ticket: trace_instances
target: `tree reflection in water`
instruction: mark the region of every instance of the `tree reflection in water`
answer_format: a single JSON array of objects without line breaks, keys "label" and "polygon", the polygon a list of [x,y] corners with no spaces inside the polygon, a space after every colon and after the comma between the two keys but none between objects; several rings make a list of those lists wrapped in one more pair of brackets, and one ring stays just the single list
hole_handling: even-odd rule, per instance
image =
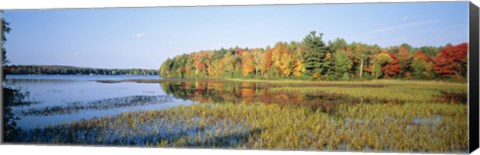
[{"label": "tree reflection in water", "polygon": [[[249,104],[255,102],[259,102],[269,104],[273,104],[305,106],[312,108],[312,110],[320,110],[329,113],[334,113],[339,104],[346,104],[369,103],[374,102],[385,103],[392,102],[388,100],[372,99],[366,98],[361,100],[351,96],[336,94],[318,92],[309,94],[310,93],[304,93],[288,91],[272,91],[272,88],[279,87],[283,87],[286,85],[257,82],[236,82],[221,80],[216,80],[199,79],[195,80],[167,80],[160,82],[161,88],[169,95],[186,100],[190,100],[202,103],[242,103]],[[289,84],[288,87],[303,87],[309,85],[295,84]],[[324,85],[328,87],[333,85]],[[319,85],[320,88],[323,85]]]},{"label": "tree reflection in water", "polygon": [[21,128],[17,126],[17,122],[20,118],[15,115],[12,111],[12,107],[15,106],[20,106],[29,105],[34,103],[36,102],[22,102],[29,94],[28,92],[24,93],[18,90],[6,87],[3,87],[3,137],[5,142],[13,141],[17,138],[21,131]]}]

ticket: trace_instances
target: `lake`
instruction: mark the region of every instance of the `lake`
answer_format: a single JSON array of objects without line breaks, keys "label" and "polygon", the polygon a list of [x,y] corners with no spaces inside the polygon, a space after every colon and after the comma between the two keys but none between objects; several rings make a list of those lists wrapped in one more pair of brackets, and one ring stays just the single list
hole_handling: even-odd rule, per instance
[{"label": "lake", "polygon": [[[111,116],[126,112],[158,109],[162,109],[183,104],[192,104],[192,102],[185,100],[167,96],[165,92],[158,83],[136,83],[132,82],[112,83],[105,83],[97,82],[97,80],[115,80],[138,79],[162,79],[158,76],[147,76],[115,75],[109,76],[97,75],[93,76],[85,75],[7,75],[4,86],[19,90],[23,94],[28,94],[22,100],[34,104],[13,106],[12,109],[20,119],[17,123],[23,129],[30,129],[36,127],[43,127],[47,125],[53,125],[97,117],[106,116]],[[124,106],[97,108],[91,106],[96,102],[104,100],[105,104],[112,104],[113,101],[133,99],[138,99],[144,97],[153,97],[151,96],[164,97],[168,97],[168,101],[160,102],[150,99],[143,102],[152,102],[150,103],[138,104],[126,103]],[[25,113],[33,111],[40,111],[59,107],[67,112],[60,111],[47,113]],[[70,107],[81,107],[74,110]],[[108,101],[108,99],[118,99],[116,100]]]}]

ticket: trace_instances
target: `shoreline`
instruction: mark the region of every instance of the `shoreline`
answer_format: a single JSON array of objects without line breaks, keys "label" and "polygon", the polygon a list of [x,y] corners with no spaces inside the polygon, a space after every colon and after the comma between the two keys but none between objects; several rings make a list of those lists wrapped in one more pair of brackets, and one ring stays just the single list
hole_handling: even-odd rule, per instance
[{"label": "shoreline", "polygon": [[324,80],[320,81],[306,80],[281,79],[270,80],[260,79],[251,79],[229,78],[205,77],[200,77],[196,78],[173,78],[151,79],[137,79],[115,80],[94,80],[98,82],[111,83],[125,82],[148,83],[153,83],[172,82],[195,81],[198,81],[225,82],[225,81],[232,82],[242,82],[257,83],[280,84],[323,84],[346,85],[350,84],[361,85],[385,85],[398,84],[399,81],[404,84],[408,83],[409,84],[421,84],[426,82],[430,83],[455,84],[468,84],[468,82],[456,82],[452,81],[432,80],[416,80],[394,79],[386,79],[364,80],[337,81],[328,81]]},{"label": "shoreline", "polygon": [[[375,84],[379,85],[382,84],[394,84],[400,82],[404,83],[417,84],[421,84],[425,82],[431,83],[462,84],[467,84],[468,86],[468,81],[462,81],[438,80],[429,80],[407,79],[374,79],[370,80],[366,79],[362,80],[358,79],[354,80],[310,80],[288,79],[252,79],[232,78],[210,77],[189,77],[185,78],[167,77],[159,77],[163,79],[133,79],[111,80],[91,80],[96,82],[105,83],[116,83],[125,82],[148,83],[176,82],[187,81],[195,81],[199,80],[202,81],[207,80],[213,82],[222,82],[226,81],[235,82],[247,82],[258,83],[281,84],[334,84],[338,85],[355,84],[362,84],[360,85],[370,84],[368,85]],[[57,74],[53,75],[43,74],[11,74],[9,75],[34,76],[40,75],[43,76],[75,76],[77,75],[63,74]],[[96,76],[157,76],[159,75],[93,75]],[[78,75],[81,76],[90,76],[88,75]]]}]

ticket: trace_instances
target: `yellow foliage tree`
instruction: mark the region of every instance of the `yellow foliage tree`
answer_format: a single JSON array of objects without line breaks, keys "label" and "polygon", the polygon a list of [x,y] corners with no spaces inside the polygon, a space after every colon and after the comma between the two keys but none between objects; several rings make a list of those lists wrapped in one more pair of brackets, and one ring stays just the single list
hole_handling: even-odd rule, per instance
[{"label": "yellow foliage tree", "polygon": [[255,67],[255,64],[254,64],[252,56],[250,52],[243,52],[242,55],[242,74],[245,78],[247,76],[254,71]]}]

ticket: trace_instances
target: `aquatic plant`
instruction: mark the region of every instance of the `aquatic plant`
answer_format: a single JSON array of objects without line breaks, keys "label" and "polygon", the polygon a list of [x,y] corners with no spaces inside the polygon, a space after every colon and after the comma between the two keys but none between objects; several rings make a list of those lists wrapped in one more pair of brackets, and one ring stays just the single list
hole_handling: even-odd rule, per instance
[{"label": "aquatic plant", "polygon": [[64,114],[68,114],[77,113],[83,110],[105,110],[117,108],[122,108],[136,106],[150,105],[155,104],[159,104],[171,101],[174,98],[171,96],[144,96],[138,95],[136,96],[130,96],[124,97],[110,98],[86,102],[77,101],[77,102],[66,103],[65,105],[51,106],[44,107],[40,108],[32,108],[17,112],[21,115],[26,116],[34,115],[35,116],[43,116]]},{"label": "aquatic plant", "polygon": [[[319,111],[312,111],[305,107],[287,107],[274,104],[264,104],[260,103],[248,104],[228,104],[205,104],[189,106],[181,106],[162,111],[137,112],[124,114],[110,118],[99,118],[68,124],[29,131],[24,133],[28,140],[37,143],[64,143],[142,145],[152,144],[156,146],[185,147],[215,147],[286,149],[357,150],[438,152],[443,151],[451,152],[466,151],[468,147],[466,113],[466,106],[457,104],[438,104],[429,107],[429,103],[419,104],[388,105],[388,109],[384,104],[361,104],[350,106],[345,105],[338,108],[337,115],[333,116]],[[426,120],[422,122],[415,121],[419,118]],[[201,113],[195,112],[200,109]]]}]

